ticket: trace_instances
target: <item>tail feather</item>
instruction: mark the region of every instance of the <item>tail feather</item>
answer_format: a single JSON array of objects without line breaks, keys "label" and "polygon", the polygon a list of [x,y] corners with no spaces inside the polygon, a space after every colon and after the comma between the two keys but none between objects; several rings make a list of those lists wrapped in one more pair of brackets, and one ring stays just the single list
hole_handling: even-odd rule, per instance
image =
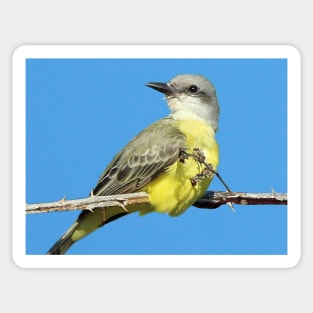
[{"label": "tail feather", "polygon": [[49,255],[61,255],[65,254],[68,249],[73,245],[74,241],[72,240],[72,236],[75,231],[78,227],[80,222],[76,221],[61,237],[49,250],[46,254]]},{"label": "tail feather", "polygon": [[77,241],[83,238],[98,228],[115,220],[131,212],[125,212],[123,208],[117,207],[112,207],[112,209],[107,211],[105,221],[103,214],[103,209],[96,209],[92,212],[86,210],[82,212],[74,223],[61,237],[50,249],[46,254],[49,255],[61,255],[65,254],[70,247]]}]

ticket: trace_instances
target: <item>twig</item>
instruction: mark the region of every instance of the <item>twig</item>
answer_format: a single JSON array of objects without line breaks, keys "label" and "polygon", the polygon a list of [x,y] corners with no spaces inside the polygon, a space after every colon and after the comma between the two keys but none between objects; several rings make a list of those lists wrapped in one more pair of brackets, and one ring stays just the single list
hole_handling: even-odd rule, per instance
[{"label": "twig", "polygon": [[[147,203],[149,199],[148,195],[143,192],[136,193],[108,196],[93,196],[81,199],[69,200],[62,199],[56,202],[32,204],[26,204],[26,214],[54,212],[78,210],[92,210],[100,207],[107,208],[105,207],[119,206],[127,210],[127,206],[131,204],[136,204]],[[263,193],[223,192],[215,192],[209,191],[192,205],[198,208],[211,209],[216,208],[220,205],[230,203],[230,202],[243,205],[269,204],[274,205],[287,205],[287,194],[271,193]]]},{"label": "twig", "polygon": [[26,205],[26,213],[29,214],[37,213],[56,212],[62,211],[83,210],[88,210],[92,211],[93,209],[101,207],[105,208],[106,207],[119,206],[125,208],[127,205],[145,203],[149,201],[148,195],[143,192],[138,192],[140,193],[135,193],[119,195],[107,196],[93,196],[86,198],[72,200],[68,200],[62,199],[59,201],[47,203],[29,204]]},{"label": "twig", "polygon": [[270,193],[256,193],[234,192],[220,192],[222,191],[215,192],[211,191],[207,191],[202,198],[198,200],[192,205],[199,208],[215,208],[223,204],[232,203],[243,205],[287,205],[288,197],[286,193],[278,193],[274,192]]}]

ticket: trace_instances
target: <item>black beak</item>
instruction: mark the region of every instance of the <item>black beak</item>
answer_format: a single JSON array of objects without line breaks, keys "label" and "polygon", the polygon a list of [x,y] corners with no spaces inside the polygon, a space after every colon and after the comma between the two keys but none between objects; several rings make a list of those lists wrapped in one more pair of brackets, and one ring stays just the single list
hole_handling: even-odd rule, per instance
[{"label": "black beak", "polygon": [[172,87],[165,83],[154,82],[150,82],[145,85],[156,90],[168,96],[172,95],[176,93],[176,90]]}]

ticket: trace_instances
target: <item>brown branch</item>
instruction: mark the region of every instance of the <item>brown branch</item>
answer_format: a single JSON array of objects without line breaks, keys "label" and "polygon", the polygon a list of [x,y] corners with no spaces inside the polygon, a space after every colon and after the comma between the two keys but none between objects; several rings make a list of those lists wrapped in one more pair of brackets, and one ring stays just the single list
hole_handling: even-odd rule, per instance
[{"label": "brown branch", "polygon": [[121,195],[105,196],[93,196],[86,198],[81,199],[69,200],[62,199],[58,201],[54,202],[47,203],[29,204],[26,205],[26,214],[40,213],[55,212],[61,211],[84,210],[89,210],[91,211],[96,208],[102,207],[106,207],[119,206],[126,209],[126,205],[145,203],[149,201],[148,195],[142,191],[138,193],[126,194]]},{"label": "brown branch", "polygon": [[256,193],[234,192],[220,192],[222,191],[215,192],[211,191],[207,191],[202,198],[197,200],[193,205],[195,207],[208,209],[212,208],[216,208],[223,204],[233,203],[243,205],[287,205],[287,194],[277,193],[276,192],[270,193]]},{"label": "brown branch", "polygon": [[[108,196],[93,196],[81,199],[69,200],[62,199],[59,201],[47,203],[30,204],[26,204],[26,214],[66,211],[79,210],[92,210],[96,208],[103,207],[103,208],[115,206],[120,206],[127,212],[127,205],[146,203],[149,201],[148,195],[143,192],[136,193]],[[269,204],[274,205],[287,205],[287,194],[269,193],[257,193],[227,192],[215,192],[209,191],[192,205],[199,208],[212,209],[216,208],[223,204],[234,203],[244,205]]]}]

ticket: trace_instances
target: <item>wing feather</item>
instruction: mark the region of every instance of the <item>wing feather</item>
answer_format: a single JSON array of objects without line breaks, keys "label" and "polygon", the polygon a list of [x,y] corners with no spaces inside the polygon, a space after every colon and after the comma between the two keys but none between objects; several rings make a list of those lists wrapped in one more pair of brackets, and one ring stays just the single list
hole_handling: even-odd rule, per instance
[{"label": "wing feather", "polygon": [[134,192],[165,171],[171,165],[178,160],[179,153],[179,149],[183,147],[186,139],[184,134],[179,131],[176,127],[172,125],[172,119],[168,117],[158,121],[147,128],[140,133],[126,145],[124,149],[118,153],[100,177],[97,185],[93,191],[95,195],[107,195],[129,193]]}]

